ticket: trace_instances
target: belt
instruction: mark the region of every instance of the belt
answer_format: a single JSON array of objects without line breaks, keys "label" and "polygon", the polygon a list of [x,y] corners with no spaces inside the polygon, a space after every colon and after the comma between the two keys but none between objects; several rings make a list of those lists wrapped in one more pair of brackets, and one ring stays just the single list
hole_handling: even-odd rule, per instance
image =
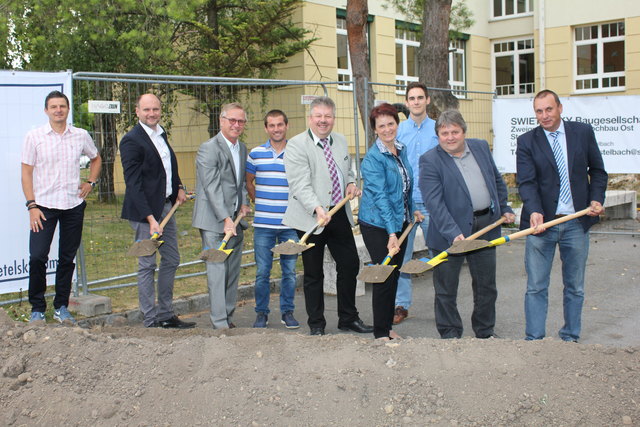
[{"label": "belt", "polygon": [[490,211],[490,207],[488,207],[486,208],[481,210],[475,211],[473,212],[473,216],[476,217],[483,216],[489,213]]},{"label": "belt", "polygon": [[556,214],[554,218],[561,218],[567,216],[567,214]]}]

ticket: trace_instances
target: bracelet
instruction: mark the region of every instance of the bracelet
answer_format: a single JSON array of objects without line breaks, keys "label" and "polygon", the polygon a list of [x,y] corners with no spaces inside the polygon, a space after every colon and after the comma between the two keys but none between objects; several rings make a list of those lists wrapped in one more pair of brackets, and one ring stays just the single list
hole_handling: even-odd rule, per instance
[{"label": "bracelet", "polygon": [[397,237],[396,234],[397,233],[393,233],[389,234],[389,237]]},{"label": "bracelet", "polygon": [[31,205],[26,209],[30,210],[33,209],[38,208],[37,204],[33,204]]},{"label": "bracelet", "polygon": [[25,205],[27,208],[30,204],[35,203],[35,200],[27,200]]}]

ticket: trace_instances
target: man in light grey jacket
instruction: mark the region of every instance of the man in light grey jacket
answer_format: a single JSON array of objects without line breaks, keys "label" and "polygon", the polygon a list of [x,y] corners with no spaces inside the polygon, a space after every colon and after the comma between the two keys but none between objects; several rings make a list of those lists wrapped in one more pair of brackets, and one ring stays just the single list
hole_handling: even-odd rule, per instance
[{"label": "man in light grey jacket", "polygon": [[211,306],[211,322],[215,329],[235,328],[231,320],[236,306],[243,241],[243,230],[247,224],[242,222],[236,227],[233,220],[239,215],[247,215],[251,210],[248,204],[247,192],[245,180],[245,167],[247,155],[247,147],[239,140],[247,120],[243,107],[238,102],[222,105],[220,117],[220,132],[214,137],[203,143],[199,148],[196,159],[196,192],[197,196],[194,208],[192,225],[200,230],[204,249],[217,248],[227,232],[231,232],[233,236],[229,240],[225,248],[233,250],[223,263],[206,263],[208,287]]},{"label": "man in light grey jacket", "polygon": [[362,193],[355,183],[355,176],[351,169],[351,160],[344,135],[332,132],[335,119],[335,104],[329,97],[318,97],[310,104],[309,129],[289,140],[284,160],[289,189],[288,207],[283,220],[284,224],[295,229],[300,237],[317,223],[324,224],[307,241],[315,245],[302,253],[304,272],[304,288],[305,302],[311,335],[324,335],[326,323],[324,316],[323,273],[324,247],[328,247],[337,264],[338,329],[372,334],[373,328],[363,323],[358,314],[355,304],[356,278],[359,267],[359,260],[351,227],[354,223],[349,202],[330,218],[327,212],[345,197],[357,197]]}]

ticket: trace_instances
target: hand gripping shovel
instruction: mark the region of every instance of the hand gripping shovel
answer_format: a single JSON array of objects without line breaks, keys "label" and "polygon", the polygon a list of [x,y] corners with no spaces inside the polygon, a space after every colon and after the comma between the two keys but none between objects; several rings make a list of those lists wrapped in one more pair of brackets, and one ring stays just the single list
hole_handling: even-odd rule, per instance
[{"label": "hand gripping shovel", "polygon": [[[489,242],[481,240],[476,241],[475,243],[482,243],[482,245],[475,245],[471,248],[461,248],[464,250],[457,249],[448,251],[451,253],[462,253],[489,247],[497,246],[508,242],[512,240],[532,234],[536,231],[536,227],[531,227],[506,236],[504,236]],[[584,210],[576,212],[576,213],[558,218],[543,224],[541,227],[545,228],[549,228],[561,223],[563,223],[585,215],[590,211],[590,208],[585,208]]]},{"label": "hand gripping shovel", "polygon": [[[445,261],[450,249],[454,247],[453,245],[452,247],[441,253],[431,259],[426,258],[422,258],[418,260],[411,260],[403,265],[400,271],[404,273],[413,274],[419,274],[430,270],[439,264]],[[482,235],[503,223],[507,219],[503,215],[501,218],[466,238],[465,241],[471,241]]]},{"label": "hand gripping shovel", "polygon": [[[132,245],[127,253],[127,256],[134,256],[136,257],[153,255],[160,246],[164,243],[162,240],[158,240],[160,236],[157,232],[152,235],[150,239],[142,240],[136,242]],[[170,219],[177,209],[180,204],[176,202],[172,207],[169,212],[160,224],[160,228],[164,228]]]},{"label": "hand gripping shovel", "polygon": [[[322,223],[318,222],[302,236],[299,242],[294,242],[293,240],[289,240],[278,245],[271,249],[274,254],[288,255],[292,255],[300,253],[314,246],[314,243],[306,244],[306,241],[315,230],[323,225]],[[349,201],[350,197],[345,197],[327,213],[331,217]]]},{"label": "hand gripping shovel", "polygon": [[[225,249],[226,245],[231,237],[233,236],[233,232],[227,232],[224,237],[218,248],[206,248],[200,253],[199,258],[204,261],[211,263],[217,263],[224,262],[229,255],[234,249]],[[244,216],[244,215],[239,214],[234,222],[234,229],[236,228]]]},{"label": "hand gripping shovel", "polygon": [[[381,264],[377,265],[371,265],[365,266],[357,277],[357,279],[367,283],[384,283],[397,265],[389,265],[389,264],[393,256],[395,256],[400,250],[394,247],[386,256]],[[398,246],[401,246],[404,241],[415,225],[416,224],[415,219],[404,231],[398,241]]]}]

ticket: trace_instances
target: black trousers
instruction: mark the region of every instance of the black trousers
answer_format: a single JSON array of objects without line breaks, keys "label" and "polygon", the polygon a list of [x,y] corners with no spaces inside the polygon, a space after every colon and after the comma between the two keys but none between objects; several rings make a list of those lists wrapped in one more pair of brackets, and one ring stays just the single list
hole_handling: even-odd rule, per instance
[{"label": "black trousers", "polygon": [[84,212],[87,203],[83,201],[80,205],[67,210],[40,208],[46,219],[43,223],[43,229],[38,232],[31,231],[29,246],[30,255],[29,268],[29,301],[32,307],[32,311],[45,312],[46,308],[45,296],[46,288],[46,274],[48,258],[51,244],[57,224],[60,223],[58,261],[56,270],[54,308],[58,309],[62,306],[68,306],[71,289],[71,283],[75,266],[74,259],[81,241]]},{"label": "black trousers", "polygon": [[[463,324],[457,308],[457,295],[459,283],[459,276],[465,257],[467,260],[472,280],[472,286],[474,307],[471,319],[472,327],[476,337],[485,339],[494,333],[495,319],[495,303],[497,298],[496,275],[496,247],[479,250],[460,255],[449,255],[447,261],[440,264],[434,269],[433,278],[435,293],[435,317],[437,329],[442,338],[461,338],[463,333]],[[473,232],[477,231],[491,223],[490,214],[474,218]],[[431,256],[437,256],[443,250],[432,250]]]},{"label": "black trousers", "polygon": [[[400,274],[399,269],[403,260],[406,247],[406,239],[401,246],[400,252],[395,255],[388,264],[397,266],[383,283],[372,283],[372,303],[374,334],[374,338],[389,337],[389,333],[392,329],[393,320],[397,287]],[[387,230],[360,222],[360,230],[366,247],[370,255],[373,264],[381,264],[384,260],[388,253],[387,246],[389,236]],[[406,222],[402,229],[396,233],[401,233],[407,226]]]},{"label": "black trousers", "polygon": [[[337,295],[339,326],[348,324],[359,318],[355,303],[356,279],[359,269],[359,259],[352,230],[346,214],[344,206],[334,215],[329,223],[320,234],[312,234],[306,243],[315,243],[313,247],[302,252],[302,257],[304,269],[304,277],[303,286],[309,328],[326,328],[326,321],[324,314],[324,299],[323,284],[324,280],[323,263],[325,246],[327,246],[336,263],[337,277]],[[298,236],[302,237],[305,233],[297,230]]]}]

